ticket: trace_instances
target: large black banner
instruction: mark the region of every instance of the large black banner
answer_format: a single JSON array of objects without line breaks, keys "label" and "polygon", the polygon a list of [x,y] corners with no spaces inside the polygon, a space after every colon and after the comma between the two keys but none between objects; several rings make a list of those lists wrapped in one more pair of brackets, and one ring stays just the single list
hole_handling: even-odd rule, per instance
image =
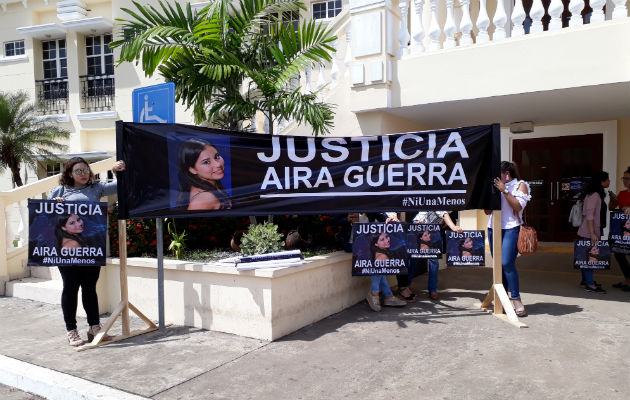
[{"label": "large black banner", "polygon": [[500,148],[499,125],[492,125],[378,136],[334,137],[309,137],[281,136],[236,132],[177,124],[130,123],[117,121],[118,158],[125,161],[127,168],[119,177],[118,191],[121,219],[143,217],[257,215],[297,213],[335,213],[389,211],[499,209],[499,198],[492,185],[492,178],[499,176]]}]

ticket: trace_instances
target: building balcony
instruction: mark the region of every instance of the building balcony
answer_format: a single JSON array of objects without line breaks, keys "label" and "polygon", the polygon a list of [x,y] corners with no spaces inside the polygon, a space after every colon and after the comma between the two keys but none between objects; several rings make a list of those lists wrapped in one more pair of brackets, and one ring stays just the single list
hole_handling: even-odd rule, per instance
[{"label": "building balcony", "polygon": [[605,2],[592,0],[591,4],[577,1],[505,0],[400,0],[398,4],[385,0],[350,0],[352,58],[348,65],[352,87],[350,101],[353,113],[360,113],[386,110],[390,114],[431,127],[488,122],[507,123],[525,118],[551,124],[568,119],[595,120],[625,118],[630,101],[627,95],[630,85],[630,22],[626,0],[613,0],[604,8]]},{"label": "building balcony", "polygon": [[81,95],[81,113],[88,113],[105,112],[114,110],[115,86],[115,82],[114,75],[102,75],[98,76],[92,75],[84,75],[79,77],[80,79]]},{"label": "building balcony", "polygon": [[68,102],[69,98],[68,93],[68,78],[59,78],[55,79],[35,80],[37,108],[40,115],[48,115],[65,114],[68,109]]}]

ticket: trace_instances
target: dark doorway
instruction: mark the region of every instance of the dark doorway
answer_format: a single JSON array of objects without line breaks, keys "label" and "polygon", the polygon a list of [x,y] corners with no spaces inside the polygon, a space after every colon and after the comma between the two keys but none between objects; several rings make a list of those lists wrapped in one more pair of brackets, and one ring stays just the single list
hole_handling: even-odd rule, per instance
[{"label": "dark doorway", "polygon": [[522,178],[530,183],[532,194],[532,200],[528,206],[527,215],[528,221],[538,232],[539,240],[553,242],[566,242],[575,240],[577,229],[569,223],[568,218],[572,206],[577,198],[581,196],[581,190],[585,181],[589,179],[592,173],[602,169],[603,141],[603,134],[589,134],[548,138],[526,139],[513,140],[513,160],[519,167]]}]

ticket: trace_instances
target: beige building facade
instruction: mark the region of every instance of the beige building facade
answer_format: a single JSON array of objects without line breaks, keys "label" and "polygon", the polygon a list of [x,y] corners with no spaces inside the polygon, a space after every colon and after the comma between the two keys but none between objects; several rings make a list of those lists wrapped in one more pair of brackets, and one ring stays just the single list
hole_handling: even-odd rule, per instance
[{"label": "beige building facade", "polygon": [[[502,130],[502,158],[519,162],[525,179],[532,181],[537,227],[544,241],[567,242],[570,234],[566,220],[573,200],[567,197],[567,188],[596,169],[609,171],[615,192],[622,188],[620,178],[630,163],[630,24],[627,0],[592,1],[586,8],[583,1],[537,0],[456,0],[338,0],[309,2],[299,18],[315,18],[328,25],[338,35],[332,64],[312,66],[301,75],[299,83],[303,91],[319,91],[321,98],[336,105],[334,136],[367,135],[499,123]],[[68,153],[60,156],[81,155],[93,162],[115,156],[115,120],[132,121],[132,90],[161,82],[158,77],[146,78],[140,68],[128,63],[115,68],[116,53],[106,47],[116,30],[115,20],[126,16],[121,8],[133,8],[130,0],[93,1],[83,0],[0,0],[0,88],[4,91],[26,90],[37,103],[42,117],[53,118],[71,133]],[[0,175],[0,248],[0,281],[29,275],[25,262],[24,199],[54,187],[57,179],[41,180],[60,172],[60,165],[41,165],[38,171],[24,171],[30,184],[39,179],[36,189],[13,190],[8,172]],[[467,228],[485,228],[486,219],[482,212],[461,212],[461,224]],[[309,129],[289,121],[280,121],[276,133],[309,135]],[[177,104],[176,121],[192,124],[191,114]],[[264,130],[264,121],[256,120],[256,126]],[[209,3],[195,3],[196,9]]]}]

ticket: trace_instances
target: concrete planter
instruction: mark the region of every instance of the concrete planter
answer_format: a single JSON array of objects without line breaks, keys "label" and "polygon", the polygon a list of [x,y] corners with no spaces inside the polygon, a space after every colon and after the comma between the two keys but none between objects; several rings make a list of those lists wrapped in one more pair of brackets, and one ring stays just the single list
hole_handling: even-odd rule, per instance
[{"label": "concrete planter", "polygon": [[[351,253],[336,252],[327,255],[308,258],[303,266],[245,271],[237,271],[234,267],[216,263],[203,264],[170,260],[164,260],[165,284],[165,320],[174,324],[197,327],[266,340],[274,340],[355,304],[363,299],[369,287],[369,278],[351,276]],[[157,294],[157,259],[139,258],[128,258],[128,273],[129,301],[154,321],[158,319]],[[99,301],[102,312],[111,311],[120,301],[119,259],[108,259],[108,266],[103,269],[99,283]]]}]

